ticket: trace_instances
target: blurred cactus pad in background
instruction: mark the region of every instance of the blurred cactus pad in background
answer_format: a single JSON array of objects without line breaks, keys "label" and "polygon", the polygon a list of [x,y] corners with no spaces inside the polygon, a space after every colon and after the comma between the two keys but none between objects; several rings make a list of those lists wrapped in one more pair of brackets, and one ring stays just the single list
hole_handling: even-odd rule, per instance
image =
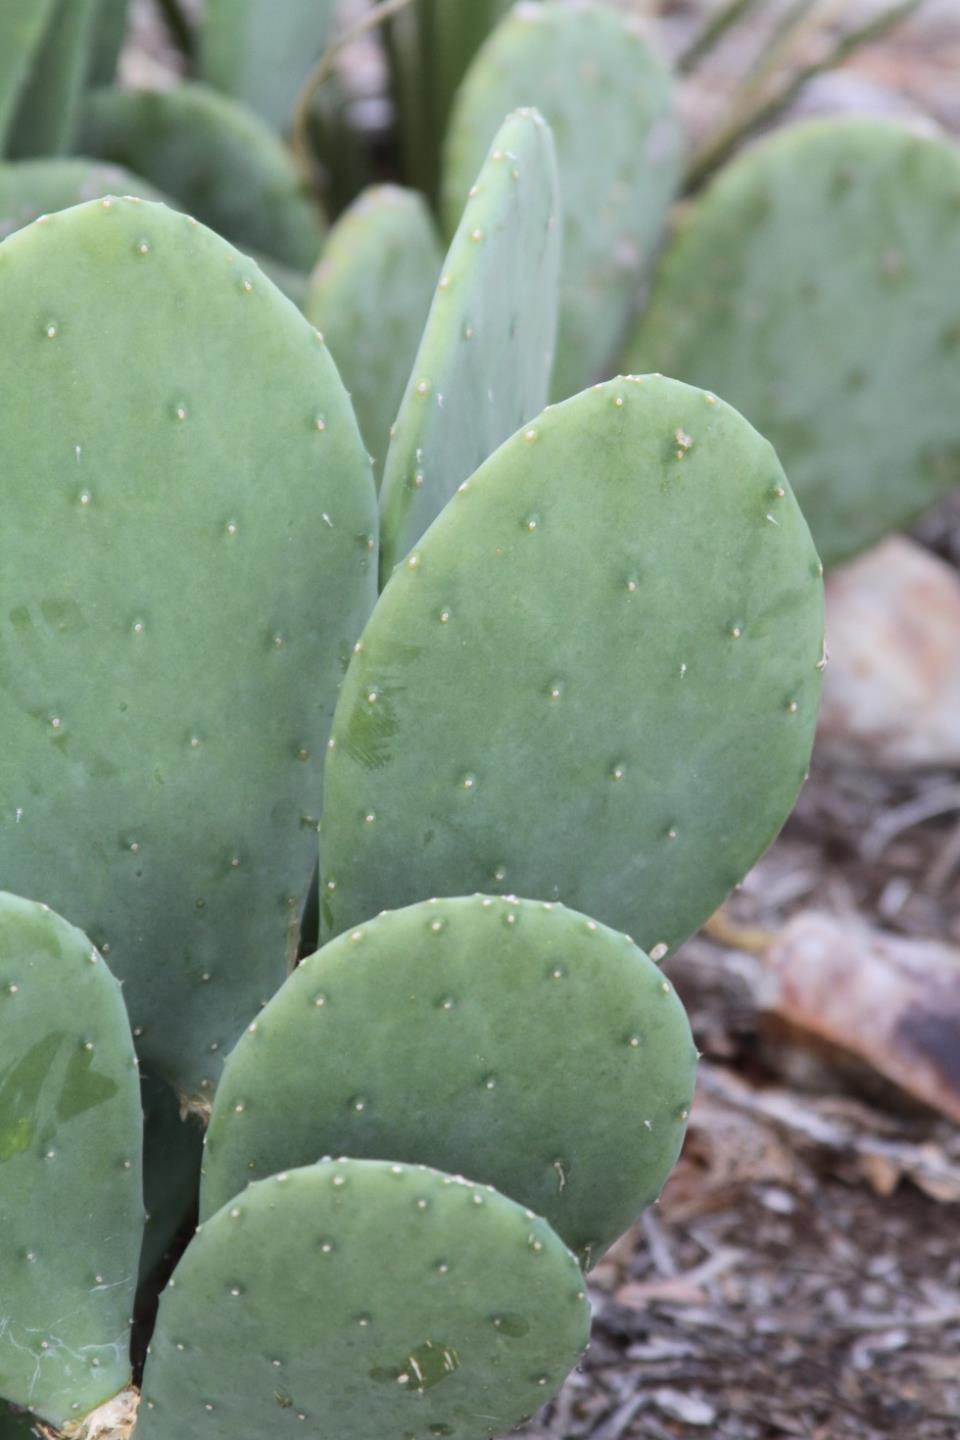
[{"label": "blurred cactus pad in background", "polygon": [[[0,727],[0,1298],[0,1435],[90,1440],[262,1440],[280,1432],[342,1440],[482,1440],[526,1422],[559,1389],[590,1335],[586,1273],[659,1195],[684,1143],[699,1057],[684,1006],[662,965],[741,882],[786,822],[809,770],[824,664],[823,571],[916,516],[960,481],[960,165],[953,145],[888,122],[820,120],[747,146],[705,184],[684,132],[674,64],[643,7],[584,0],[386,0],[377,5],[305,0],[0,0]],[[681,68],[719,39],[707,27]]]}]

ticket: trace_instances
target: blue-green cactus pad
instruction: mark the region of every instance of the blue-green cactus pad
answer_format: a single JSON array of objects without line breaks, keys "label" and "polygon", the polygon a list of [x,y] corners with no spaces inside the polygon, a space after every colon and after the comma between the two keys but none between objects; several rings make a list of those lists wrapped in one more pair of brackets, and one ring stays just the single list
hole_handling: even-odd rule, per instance
[{"label": "blue-green cactus pad", "polygon": [[61,212],[12,235],[0,247],[0,446],[4,523],[0,554],[0,732],[0,875],[19,892],[43,894],[91,935],[121,979],[144,1060],[188,1093],[211,1089],[226,1047],[281,981],[296,947],[300,911],[315,860],[323,750],[341,672],[375,595],[375,499],[369,466],[348,400],[320,337],[252,264],[211,232],[160,205],[108,199]]},{"label": "blue-green cactus pad", "polygon": [[905,524],[960,483],[960,152],[953,142],[918,135],[895,123],[843,118],[792,126],[750,149],[722,172],[697,205],[665,255],[649,308],[627,355],[630,368],[658,368],[696,384],[716,386],[775,444],[826,564],[837,563]]},{"label": "blue-green cactus pad", "polygon": [[389,443],[389,435],[404,393],[436,287],[442,256],[436,230],[424,201],[417,192],[392,185],[378,185],[365,190],[331,230],[321,259],[312,275],[304,306],[305,316],[323,332],[354,405],[363,436],[374,458],[378,480]]},{"label": "blue-green cactus pad", "polygon": [[210,85],[234,97],[258,113],[273,129],[283,130],[290,120],[300,88],[325,48],[335,0],[241,0],[208,0],[200,33],[199,65],[202,78]]},{"label": "blue-green cactus pad", "polygon": [[129,1378],[129,1329],[143,1222],[140,1164],[141,1134],[140,1090],[133,1044],[120,987],[86,936],[40,904],[0,892],[0,1205],[4,1230],[0,1256],[0,1395],[58,1425],[81,1418],[124,1386]]},{"label": "blue-green cactus pad", "polygon": [[559,400],[612,373],[638,298],[642,277],[657,247],[680,176],[681,141],[668,74],[644,40],[641,21],[601,3],[552,4],[521,0],[494,30],[473,61],[454,104],[444,151],[443,213],[451,234],[481,161],[504,114],[518,106],[536,106],[554,131],[563,205],[563,229],[559,332],[551,394]]},{"label": "blue-green cactus pad", "polygon": [[198,84],[186,84],[162,91],[104,89],[91,94],[86,101],[77,149],[126,167],[174,198],[178,205],[238,245],[263,252],[295,270],[308,271],[317,259],[324,236],[322,216],[283,144],[259,117],[229,98]]},{"label": "blue-green cactus pad", "polygon": [[352,1440],[384,1440],[385,1436],[479,1440],[509,1429],[552,1396],[586,1344],[590,1314],[577,1261],[544,1221],[494,1190],[420,1166],[350,1159],[327,1161],[256,1183],[206,1222],[184,1255],[162,1300],[144,1378],[137,1440],[181,1440],[186,1434],[216,1440],[261,1440],[265,1437],[349,1435]]},{"label": "blue-green cactus pad", "polygon": [[809,533],[772,449],[738,413],[712,395],[655,375],[610,381],[548,411],[501,447],[459,491],[382,594],[354,656],[340,693],[328,755],[321,836],[323,933],[333,935],[376,914],[426,897],[495,890],[562,902],[628,933],[657,960],[700,925],[771,841],[790,811],[806,771],[817,711],[822,653],[822,579]]},{"label": "blue-green cactus pad", "polygon": [[554,146],[549,129],[536,111],[523,110],[510,115],[499,128],[471,192],[446,259],[394,428],[386,459],[380,500],[382,523],[381,577],[384,582],[458,488],[495,448],[546,404],[556,337],[560,251],[559,197]]},{"label": "blue-green cactus pad", "polygon": [[467,1172],[543,1215],[572,1250],[594,1260],[657,1195],[679,1152],[693,1089],[696,1055],[683,1007],[657,967],[623,935],[551,903],[477,896],[430,901],[385,914],[334,940],[297,969],[238,1043],[225,1068],[206,1139],[201,1214],[211,1214],[252,1180],[330,1153],[424,1162],[450,1172]]}]

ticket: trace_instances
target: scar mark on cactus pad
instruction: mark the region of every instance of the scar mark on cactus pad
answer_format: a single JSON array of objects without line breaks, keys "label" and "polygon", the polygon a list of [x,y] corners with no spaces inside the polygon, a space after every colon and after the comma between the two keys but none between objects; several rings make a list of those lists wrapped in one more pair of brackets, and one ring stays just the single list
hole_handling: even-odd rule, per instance
[{"label": "scar mark on cactus pad", "polygon": [[[369,770],[381,769],[390,762],[392,749],[390,742],[400,729],[395,700],[397,696],[403,694],[406,687],[380,683],[375,690],[365,687],[361,700],[354,708],[340,742],[344,751],[353,759]],[[370,703],[368,696],[374,692],[376,696],[375,703]]]}]

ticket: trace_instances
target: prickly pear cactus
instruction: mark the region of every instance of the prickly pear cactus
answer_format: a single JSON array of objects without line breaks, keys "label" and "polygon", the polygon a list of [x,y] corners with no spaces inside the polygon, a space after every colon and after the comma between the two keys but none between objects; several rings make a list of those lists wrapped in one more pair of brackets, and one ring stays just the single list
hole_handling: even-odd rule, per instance
[{"label": "prickly pear cactus", "polygon": [[494,890],[560,901],[630,934],[657,960],[697,928],[769,844],[787,816],[805,775],[814,730],[822,655],[822,579],[810,536],[772,448],[734,410],[708,393],[653,375],[610,381],[548,411],[504,444],[466,484],[391,580],[362,636],[341,690],[328,753],[321,839],[323,925],[328,936],[422,897]]},{"label": "prickly pear cactus", "polygon": [[210,85],[245,103],[275,130],[283,130],[289,121],[301,86],[325,48],[335,0],[285,0],[278,6],[274,0],[208,0],[200,36],[199,65],[202,78]]},{"label": "prickly pear cactus", "polygon": [[476,1440],[508,1429],[533,1412],[556,1390],[586,1344],[589,1315],[579,1266],[546,1223],[494,1190],[420,1166],[352,1159],[320,1163],[253,1184],[206,1222],[184,1255],[163,1298],[144,1378],[137,1440],[170,1440],[195,1433],[221,1440],[256,1440],[305,1421],[304,1434],[344,1433],[361,1440],[408,1433]]},{"label": "prickly pear cactus", "polygon": [[684,1009],[656,966],[624,936],[558,905],[479,896],[425,902],[381,916],[340,937],[300,966],[241,1038],[224,1071],[206,1140],[201,1214],[213,1213],[250,1181],[328,1153],[422,1162],[489,1183],[545,1217],[569,1247],[587,1261],[599,1255],[657,1195],[679,1152],[693,1090],[696,1055]]},{"label": "prickly pear cactus", "polygon": [[280,982],[296,949],[299,915],[315,861],[323,750],[341,672],[375,595],[375,500],[369,466],[348,400],[320,337],[248,260],[189,218],[145,202],[105,200],[62,212],[16,233],[0,245],[0,421],[4,515],[0,593],[4,661],[0,697],[0,875],[23,893],[42,893],[92,935],[120,977],[144,1061],[189,1095],[211,1093],[226,1046]]},{"label": "prickly pear cactus", "polygon": [[412,367],[439,276],[442,256],[434,224],[420,194],[394,185],[380,185],[366,190],[331,229],[321,260],[312,275],[304,306],[306,317],[323,332],[351,398],[366,443],[373,456],[379,481],[392,427]]},{"label": "prickly pear cactus", "polygon": [[163,201],[165,197],[122,167],[70,157],[55,157],[0,164],[0,240],[43,215],[109,195],[134,195],[141,199]]},{"label": "prickly pear cactus", "polygon": [[42,41],[32,58],[29,77],[23,88],[10,133],[8,145],[9,154],[16,158],[65,153],[70,149],[76,132],[83,90],[91,59],[100,0],[57,0],[49,16]]},{"label": "prickly pear cactus", "polygon": [[15,113],[18,101],[29,76],[35,55],[41,44],[50,16],[53,12],[55,0],[36,0],[30,5],[7,4],[0,6],[0,152],[4,153],[9,127]]},{"label": "prickly pear cactus", "polygon": [[746,152],[718,176],[666,253],[649,308],[627,353],[630,367],[656,367],[694,383],[717,386],[772,441],[793,483],[825,564],[840,561],[903,525],[960,483],[960,307],[955,279],[960,271],[960,154],[954,144],[916,134],[894,123],[847,119],[812,122],[787,129]]},{"label": "prickly pear cactus", "polygon": [[560,321],[551,395],[559,400],[610,374],[627,331],[642,276],[658,246],[666,214],[679,180],[680,134],[673,112],[669,76],[646,45],[636,18],[597,2],[558,5],[521,0],[489,37],[472,64],[455,103],[445,147],[442,210],[452,233],[485,150],[505,113],[517,105],[536,105],[555,132],[564,213]]},{"label": "prickly pear cactus", "polygon": [[173,198],[184,209],[238,245],[261,251],[296,270],[310,270],[317,258],[323,241],[323,219],[284,146],[263,122],[243,106],[202,85],[189,84],[162,91],[104,89],[90,94],[85,103],[78,146],[84,153],[125,166]]},{"label": "prickly pear cactus", "polygon": [[556,337],[560,230],[555,152],[550,131],[536,111],[524,110],[509,116],[497,131],[490,152],[474,184],[449,251],[393,431],[381,489],[381,580],[385,581],[468,475],[513,431],[541,409],[546,401]]},{"label": "prickly pear cactus", "polygon": [[3,892],[0,896],[0,1148],[4,1240],[0,1252],[0,1294],[3,1298],[0,1353],[0,1395],[58,1426],[81,1419],[129,1381],[129,1329],[143,1220],[140,1168],[141,1120],[136,1058],[120,988],[87,937],[41,905]]}]

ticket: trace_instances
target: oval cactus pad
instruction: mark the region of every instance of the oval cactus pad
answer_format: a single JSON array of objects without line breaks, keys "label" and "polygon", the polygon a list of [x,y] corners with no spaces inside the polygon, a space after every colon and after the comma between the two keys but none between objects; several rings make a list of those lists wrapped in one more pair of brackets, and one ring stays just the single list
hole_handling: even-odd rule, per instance
[{"label": "oval cactus pad", "polygon": [[683,1007],[657,967],[624,936],[560,906],[523,900],[478,896],[430,901],[379,917],[335,940],[300,966],[240,1040],[224,1071],[206,1138],[202,1214],[211,1213],[255,1178],[332,1153],[424,1162],[489,1183],[544,1216],[572,1250],[588,1261],[598,1256],[658,1194],[678,1155],[693,1090],[696,1055]]},{"label": "oval cactus pad", "polygon": [[375,500],[370,469],[348,399],[320,338],[254,265],[209,231],[160,205],[108,198],[50,216],[11,236],[0,247],[0,481],[5,515],[0,566],[0,728],[0,875],[21,893],[41,894],[84,927],[122,981],[139,1048],[154,1069],[190,1093],[211,1091],[225,1047],[284,978],[315,859],[323,748],[343,667],[376,593]]},{"label": "oval cactus pad", "polygon": [[58,1426],[80,1419],[123,1387],[130,1377],[129,1332],[143,1224],[140,1090],[132,1039],[119,985],[85,935],[40,904],[0,892],[0,1204],[4,1233],[0,1254],[0,1395]]},{"label": "oval cactus pad", "polygon": [[187,1250],[162,1300],[144,1380],[137,1440],[178,1440],[189,1433],[215,1440],[261,1440],[265,1436],[349,1436],[351,1440],[383,1440],[383,1436],[477,1440],[502,1432],[527,1417],[555,1392],[585,1346],[590,1316],[578,1265],[545,1221],[491,1189],[420,1166],[376,1161],[327,1161],[258,1182],[208,1220]]},{"label": "oval cactus pad", "polygon": [[550,410],[503,445],[460,490],[382,594],[344,679],[328,752],[322,836],[322,922],[328,936],[426,896],[495,890],[564,903],[628,933],[657,961],[702,923],[775,836],[791,808],[806,771],[818,703],[822,649],[822,578],[809,533],[772,449],[740,415],[712,395],[657,376],[610,381]]},{"label": "oval cactus pad", "polygon": [[649,306],[627,356],[630,368],[657,368],[698,385],[716,386],[775,444],[827,566],[848,557],[906,523],[960,483],[960,152],[952,141],[922,137],[895,123],[847,119],[810,122],[790,128],[751,148],[720,174],[666,253]]}]

